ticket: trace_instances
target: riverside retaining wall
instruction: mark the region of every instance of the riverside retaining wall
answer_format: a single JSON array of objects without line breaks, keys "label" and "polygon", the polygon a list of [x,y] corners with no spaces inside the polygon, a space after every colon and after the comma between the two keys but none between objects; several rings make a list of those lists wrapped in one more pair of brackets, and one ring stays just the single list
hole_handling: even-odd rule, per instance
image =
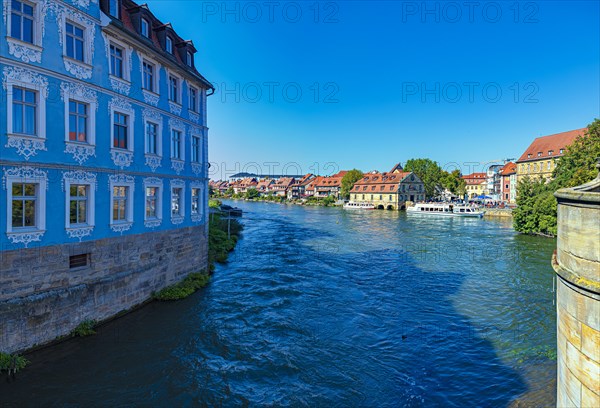
[{"label": "riverside retaining wall", "polygon": [[[9,251],[0,251],[0,352],[13,353],[46,343],[67,334],[84,320],[105,320],[148,300],[154,292],[181,280],[189,273],[199,271],[207,267],[207,230],[205,225],[91,241]],[[70,268],[70,256],[88,254],[89,263],[86,267]]]}]

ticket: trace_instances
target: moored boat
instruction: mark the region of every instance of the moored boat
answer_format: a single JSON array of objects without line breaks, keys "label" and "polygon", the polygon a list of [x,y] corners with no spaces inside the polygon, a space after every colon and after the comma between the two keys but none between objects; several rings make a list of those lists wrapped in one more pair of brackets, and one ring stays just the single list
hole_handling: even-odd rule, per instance
[{"label": "moored boat", "polygon": [[479,218],[483,217],[485,211],[481,211],[478,207],[466,205],[447,203],[416,203],[415,205],[407,209],[408,214],[428,215],[437,216],[475,217]]},{"label": "moored boat", "polygon": [[343,207],[345,209],[349,209],[368,210],[374,210],[375,206],[372,204],[364,202],[354,202],[350,201],[350,202],[345,203]]}]

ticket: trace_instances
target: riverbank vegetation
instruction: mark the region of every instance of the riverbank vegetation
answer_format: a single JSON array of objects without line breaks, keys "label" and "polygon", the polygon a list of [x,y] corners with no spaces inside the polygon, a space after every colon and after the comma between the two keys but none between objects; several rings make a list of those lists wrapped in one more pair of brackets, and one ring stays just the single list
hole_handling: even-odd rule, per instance
[{"label": "riverbank vegetation", "polygon": [[71,331],[71,336],[74,337],[84,337],[88,336],[93,335],[96,333],[94,329],[97,323],[95,320],[86,320],[82,322],[76,327],[76,328]]},{"label": "riverbank vegetation", "polygon": [[[227,262],[229,254],[235,248],[243,227],[241,223],[235,219],[223,219],[219,214],[211,213],[209,219],[208,246],[208,270],[203,270],[199,272],[189,274],[184,280],[178,283],[167,287],[154,294],[154,299],[164,301],[180,300],[189,296],[207,285],[210,279],[210,274],[214,271],[215,263],[223,263]],[[221,204],[219,200],[210,199],[209,204],[209,208],[218,208]]]},{"label": "riverbank vegetation", "polygon": [[553,180],[547,182],[542,179],[533,179],[526,176],[517,184],[517,207],[513,211],[513,226],[516,231],[527,234],[555,237],[557,233],[557,201],[553,193],[561,188],[577,186],[593,180],[599,172],[595,167],[597,158],[600,157],[600,120],[596,119],[593,123],[589,125],[585,136],[578,137],[572,145],[566,148],[565,154],[557,161],[557,165],[553,172]]},{"label": "riverbank vegetation", "polygon": [[198,273],[191,273],[182,281],[174,285],[169,286],[156,293],[153,297],[157,300],[165,301],[178,300],[188,297],[199,289],[205,287],[208,283],[210,278],[207,272],[202,272]]},{"label": "riverbank vegetation", "polygon": [[10,375],[16,373],[20,370],[26,367],[30,363],[27,359],[21,356],[5,353],[0,352],[0,373],[6,373]]}]

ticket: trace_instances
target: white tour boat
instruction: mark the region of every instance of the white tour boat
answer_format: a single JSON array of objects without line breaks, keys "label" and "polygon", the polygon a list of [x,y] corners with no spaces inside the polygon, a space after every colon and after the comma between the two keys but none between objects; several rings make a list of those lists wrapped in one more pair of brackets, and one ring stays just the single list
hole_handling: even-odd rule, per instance
[{"label": "white tour boat", "polygon": [[343,207],[345,209],[350,209],[369,210],[374,210],[375,206],[372,204],[364,202],[354,202],[350,201],[350,202],[345,203]]},{"label": "white tour boat", "polygon": [[478,208],[473,206],[459,204],[445,203],[416,203],[415,205],[407,209],[408,214],[430,215],[435,216],[446,216],[453,217],[451,216],[466,217],[475,217],[480,218],[484,216],[484,211],[482,211]]}]

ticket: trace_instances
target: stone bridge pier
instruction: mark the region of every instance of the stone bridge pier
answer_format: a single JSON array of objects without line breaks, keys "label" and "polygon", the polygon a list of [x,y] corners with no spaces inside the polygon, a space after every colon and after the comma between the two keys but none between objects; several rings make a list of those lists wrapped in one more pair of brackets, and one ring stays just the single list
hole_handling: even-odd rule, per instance
[{"label": "stone bridge pier", "polygon": [[[600,173],[597,178],[591,182],[577,187],[558,190],[555,194],[558,201],[558,234],[557,249],[552,261],[557,277],[557,407],[600,407]],[[598,166],[600,171],[600,160]]]}]

